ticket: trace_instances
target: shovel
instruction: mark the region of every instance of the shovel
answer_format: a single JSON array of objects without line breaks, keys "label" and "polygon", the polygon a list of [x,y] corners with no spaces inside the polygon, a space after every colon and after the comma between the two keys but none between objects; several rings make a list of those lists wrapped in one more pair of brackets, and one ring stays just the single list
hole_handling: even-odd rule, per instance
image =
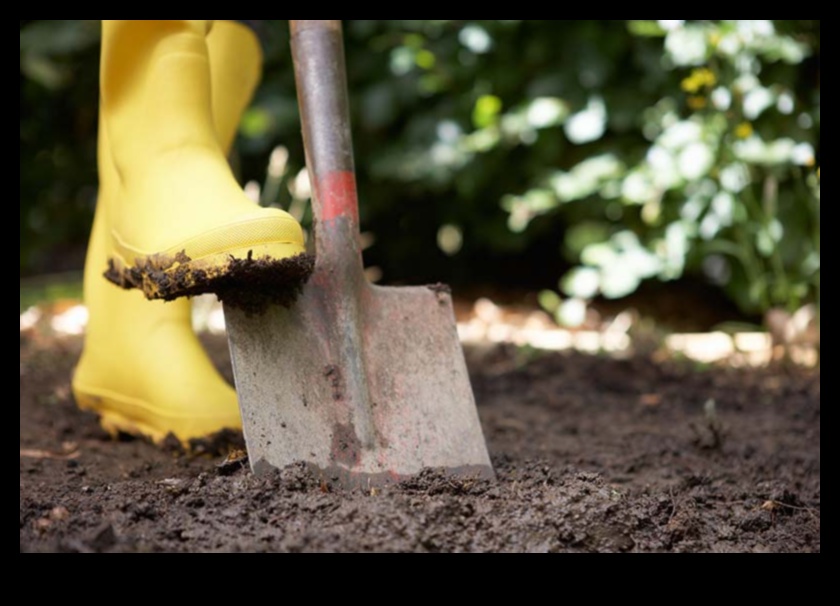
[{"label": "shovel", "polygon": [[494,478],[456,327],[450,291],[444,286],[385,288],[368,283],[363,269],[342,30],[340,20],[291,20],[292,44],[308,167],[313,190],[315,272],[292,308],[275,306],[259,317],[229,307],[225,310],[234,371],[249,458],[255,474],[304,462],[325,482],[337,482],[346,487],[367,488],[400,481],[431,467],[456,477]]}]

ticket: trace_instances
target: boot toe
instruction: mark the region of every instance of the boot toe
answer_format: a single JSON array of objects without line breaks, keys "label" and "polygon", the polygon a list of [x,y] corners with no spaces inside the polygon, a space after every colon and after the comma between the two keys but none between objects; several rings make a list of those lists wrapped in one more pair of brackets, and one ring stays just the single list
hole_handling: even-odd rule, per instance
[{"label": "boot toe", "polygon": [[303,230],[297,222],[285,212],[269,209],[260,209],[236,218],[223,226],[209,229],[170,245],[164,252],[148,253],[137,252],[114,237],[114,251],[106,277],[120,287],[140,289],[148,299],[169,301],[211,293],[239,307],[262,308],[271,303],[289,305],[294,300],[314,270],[314,259],[305,253]]}]

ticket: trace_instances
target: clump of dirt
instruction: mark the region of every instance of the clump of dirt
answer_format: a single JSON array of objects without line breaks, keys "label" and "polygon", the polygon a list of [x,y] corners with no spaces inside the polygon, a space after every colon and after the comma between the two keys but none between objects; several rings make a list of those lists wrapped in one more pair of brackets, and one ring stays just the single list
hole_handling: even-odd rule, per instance
[{"label": "clump of dirt", "polygon": [[[38,337],[21,344],[20,409],[20,552],[820,552],[820,372],[781,367],[761,370],[698,369],[675,363],[659,364],[641,357],[623,361],[577,355],[550,355],[524,362],[518,352],[502,349],[470,365],[482,422],[498,481],[453,479],[434,469],[385,489],[347,490],[322,483],[304,464],[256,477],[244,463],[244,453],[231,444],[227,453],[197,456],[162,450],[140,441],[111,441],[99,428],[95,418],[76,409],[70,396],[69,378],[81,348],[78,340],[54,341]],[[230,377],[224,339],[207,341],[212,356]],[[42,457],[39,453],[74,453],[74,459]]]},{"label": "clump of dirt", "polygon": [[449,285],[441,283],[433,284],[427,286],[428,289],[437,294],[446,295],[452,295],[452,289]]},{"label": "clump of dirt", "polygon": [[245,311],[250,315],[262,314],[270,305],[291,306],[297,299],[314,271],[315,257],[305,254],[282,260],[263,258],[256,259],[250,254],[246,260],[232,257],[223,265],[212,269],[197,267],[184,252],[174,257],[152,257],[125,270],[116,260],[109,260],[109,267],[105,275],[108,280],[124,289],[140,289],[149,300],[173,301],[180,298],[214,294],[226,305]]}]

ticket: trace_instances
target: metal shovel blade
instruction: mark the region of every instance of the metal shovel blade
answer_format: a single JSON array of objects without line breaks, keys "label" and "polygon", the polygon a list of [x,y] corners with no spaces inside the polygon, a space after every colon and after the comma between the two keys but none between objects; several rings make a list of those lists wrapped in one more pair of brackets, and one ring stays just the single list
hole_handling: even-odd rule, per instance
[{"label": "metal shovel blade", "polygon": [[370,285],[365,278],[359,241],[359,218],[340,20],[292,20],[292,43],[305,146],[313,190],[315,273],[292,309],[275,307],[259,318],[231,308],[226,310],[229,339],[249,458],[255,472],[306,462],[326,480],[337,480],[348,486],[377,485],[400,480],[428,468],[442,469],[454,476],[494,477],[456,328],[451,296],[444,287],[383,288]]},{"label": "metal shovel blade", "polygon": [[440,468],[455,476],[494,477],[454,321],[450,294],[438,288],[380,288],[364,285],[360,293],[363,302],[356,318],[332,288],[329,277],[317,272],[297,305],[289,310],[277,307],[257,320],[235,310],[227,311],[228,327],[246,440],[253,469],[256,473],[304,461],[325,478],[356,487],[394,482],[428,468]]}]

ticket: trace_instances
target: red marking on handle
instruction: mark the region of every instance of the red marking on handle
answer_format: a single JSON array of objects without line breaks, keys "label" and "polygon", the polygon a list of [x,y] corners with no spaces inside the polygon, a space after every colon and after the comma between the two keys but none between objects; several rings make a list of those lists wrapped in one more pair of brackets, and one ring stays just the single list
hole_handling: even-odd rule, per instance
[{"label": "red marking on handle", "polygon": [[355,173],[348,171],[334,171],[322,177],[318,184],[318,196],[321,206],[321,220],[325,222],[331,221],[341,217],[351,218],[358,226],[359,220],[358,200]]}]

